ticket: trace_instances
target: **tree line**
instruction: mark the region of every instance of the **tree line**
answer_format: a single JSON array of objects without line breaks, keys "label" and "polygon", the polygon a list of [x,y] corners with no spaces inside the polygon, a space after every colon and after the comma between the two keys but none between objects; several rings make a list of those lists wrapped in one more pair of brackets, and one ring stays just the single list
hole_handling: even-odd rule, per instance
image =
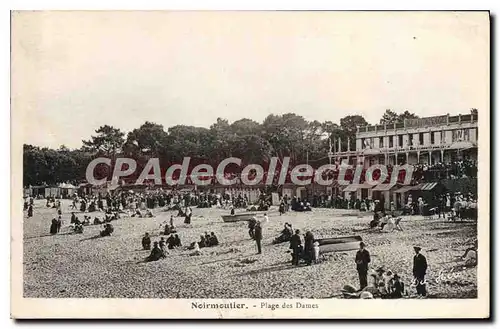
[{"label": "tree line", "polygon": [[[301,116],[291,113],[280,115],[268,115],[262,123],[244,118],[231,123],[224,119],[220,118],[208,128],[180,125],[173,126],[166,129],[161,125],[151,122],[146,122],[138,128],[126,133],[117,128],[108,125],[100,126],[88,140],[82,140],[82,148],[70,150],[63,145],[56,149],[23,144],[23,186],[52,185],[63,182],[71,182],[76,184],[85,180],[85,173],[88,163],[93,159],[100,156],[114,159],[118,157],[130,157],[136,159],[139,168],[152,157],[159,158],[163,169],[174,163],[181,163],[184,157],[190,157],[198,163],[206,163],[216,167],[224,158],[233,157],[241,158],[243,163],[265,164],[273,157],[290,157],[292,164],[307,163],[318,165],[328,163],[327,153],[329,149],[338,150],[338,141],[340,140],[342,150],[347,150],[348,140],[352,151],[355,147],[355,138],[357,127],[368,125],[367,121],[360,115],[350,115],[340,119],[339,124],[331,122],[308,121]],[[415,114],[405,111],[399,114],[387,109],[380,120],[380,124],[391,124],[401,122],[405,119],[419,118]],[[103,173],[109,177],[109,172]]]}]

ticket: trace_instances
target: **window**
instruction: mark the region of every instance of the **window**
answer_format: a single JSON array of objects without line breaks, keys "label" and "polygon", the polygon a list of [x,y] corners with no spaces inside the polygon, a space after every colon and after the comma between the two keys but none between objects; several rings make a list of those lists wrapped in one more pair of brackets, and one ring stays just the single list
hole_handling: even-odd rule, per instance
[{"label": "window", "polygon": [[365,140],[363,137],[361,140],[361,149],[364,149],[365,147]]},{"label": "window", "polygon": [[408,138],[409,143],[408,144],[409,146],[413,146],[413,134],[409,134],[409,140]]},{"label": "window", "polygon": [[394,145],[394,136],[390,136],[389,139],[389,148],[393,148],[394,147],[393,143]]},{"label": "window", "polygon": [[384,144],[383,137],[379,137],[379,148],[385,147],[384,146]]},{"label": "window", "polygon": [[403,147],[403,135],[398,135],[398,147]]},{"label": "window", "polygon": [[430,135],[430,142],[432,146],[435,142],[435,137],[434,132],[431,132]]},{"label": "window", "polygon": [[419,145],[423,145],[424,143],[424,133],[419,133]]},{"label": "window", "polygon": [[457,130],[453,130],[452,133],[452,142],[456,142],[463,141],[464,133],[463,135],[464,130],[459,129]]},{"label": "window", "polygon": [[470,139],[470,133],[469,135],[470,130],[468,129],[464,129],[464,134],[463,138],[465,141],[469,141]]}]

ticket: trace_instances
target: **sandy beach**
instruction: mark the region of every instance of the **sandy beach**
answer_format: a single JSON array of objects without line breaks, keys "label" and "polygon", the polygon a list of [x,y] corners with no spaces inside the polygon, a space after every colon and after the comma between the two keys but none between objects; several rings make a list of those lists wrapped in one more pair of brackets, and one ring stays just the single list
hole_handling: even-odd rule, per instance
[{"label": "sandy beach", "polygon": [[[162,223],[177,212],[155,209],[155,218],[132,218],[128,217],[112,222],[115,230],[111,237],[97,237],[102,225],[86,226],[83,234],[71,234],[69,226],[70,218],[69,201],[63,201],[63,227],[58,235],[49,235],[50,220],[55,216],[55,209],[45,208],[45,201],[35,201],[34,218],[24,219],[24,296],[39,298],[57,297],[72,298],[334,298],[341,298],[340,289],[346,284],[359,285],[354,262],[355,251],[322,254],[320,263],[309,266],[292,267],[288,242],[273,246],[272,241],[279,233],[285,222],[291,223],[294,229],[311,230],[316,239],[360,234],[372,256],[371,270],[381,266],[399,274],[408,287],[411,282],[413,246],[419,244],[430,265],[427,275],[429,298],[477,298],[476,268],[460,269],[450,274],[451,269],[464,263],[458,258],[477,236],[475,223],[454,223],[438,219],[425,219],[420,216],[404,217],[401,223],[404,231],[388,233],[356,231],[367,227],[372,215],[345,210],[317,209],[307,213],[289,212],[282,216],[273,208],[268,214],[269,222],[263,224],[263,254],[257,256],[255,242],[249,238],[246,222],[224,223],[221,218],[228,210],[192,208],[194,215],[191,225],[183,225],[183,218],[175,217],[175,224],[184,247],[199,239],[200,234],[213,232],[219,237],[220,246],[203,248],[201,256],[189,256],[191,251],[183,249],[170,251],[166,259],[148,263],[142,262],[149,252],[141,249],[141,237],[148,231],[154,241],[159,241]],[[102,213],[94,212],[91,217],[103,217]],[[410,298],[416,292],[410,287]],[[78,213],[80,220],[84,216]]]}]

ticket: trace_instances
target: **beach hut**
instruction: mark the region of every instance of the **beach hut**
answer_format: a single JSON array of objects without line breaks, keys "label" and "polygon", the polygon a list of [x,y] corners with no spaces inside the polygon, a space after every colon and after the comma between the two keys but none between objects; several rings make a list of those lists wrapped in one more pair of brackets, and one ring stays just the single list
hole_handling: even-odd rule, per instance
[{"label": "beach hut", "polygon": [[71,197],[75,191],[76,191],[77,187],[71,184],[67,183],[62,183],[58,185],[59,191],[59,195],[63,198],[71,198]]}]

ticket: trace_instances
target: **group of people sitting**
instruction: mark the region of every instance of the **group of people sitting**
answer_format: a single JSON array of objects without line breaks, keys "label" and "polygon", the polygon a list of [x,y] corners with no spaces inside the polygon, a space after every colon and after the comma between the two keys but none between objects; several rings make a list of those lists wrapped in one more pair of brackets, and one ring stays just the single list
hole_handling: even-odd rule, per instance
[{"label": "group of people sitting", "polygon": [[132,212],[130,216],[130,217],[145,218],[153,218],[154,216],[151,210],[152,209],[146,209],[144,213],[139,209],[136,209],[135,212],[133,210]]},{"label": "group of people sitting", "polygon": [[371,299],[375,298],[390,299],[395,299],[402,298],[405,294],[405,286],[398,274],[394,273],[390,270],[385,271],[383,267],[379,267],[378,269],[370,274],[371,281],[367,286],[360,290],[351,285],[345,285],[341,291],[344,297],[350,299],[358,298],[363,299]]},{"label": "group of people sitting", "polygon": [[167,253],[167,249],[173,249],[182,246],[181,240],[177,234],[171,234],[165,241],[165,237],[161,237],[160,241],[155,241],[153,245],[153,249],[151,249],[151,239],[147,231],[142,239],[142,246],[144,250],[150,250],[151,251],[150,255],[145,259],[148,261],[156,261],[166,257]]},{"label": "group of people sitting", "polygon": [[384,232],[391,232],[395,230],[401,231],[403,230],[400,224],[402,218],[387,214],[384,212],[378,213],[380,212],[375,212],[373,218],[369,223],[370,229],[378,228]]},{"label": "group of people sitting", "polygon": [[[101,220],[97,215],[92,222],[93,225],[100,225],[102,224],[111,222],[111,221],[120,219],[120,217],[119,213],[115,212],[109,214],[107,213],[106,213],[104,218]],[[71,216],[70,223],[71,224],[75,226],[82,224],[80,225],[86,226],[91,225],[91,216],[84,215],[84,217],[83,221],[79,220],[79,219],[75,214],[73,211]]]},{"label": "group of people sitting", "polygon": [[293,197],[291,203],[291,209],[294,211],[302,212],[307,211],[312,211],[311,205],[310,202],[309,202],[305,200],[301,200],[295,197]]},{"label": "group of people sitting", "polygon": [[200,235],[200,241],[191,243],[189,249],[194,249],[207,247],[211,247],[219,245],[219,241],[217,237],[214,232],[211,232],[210,235],[206,232],[205,231],[205,235]]}]

